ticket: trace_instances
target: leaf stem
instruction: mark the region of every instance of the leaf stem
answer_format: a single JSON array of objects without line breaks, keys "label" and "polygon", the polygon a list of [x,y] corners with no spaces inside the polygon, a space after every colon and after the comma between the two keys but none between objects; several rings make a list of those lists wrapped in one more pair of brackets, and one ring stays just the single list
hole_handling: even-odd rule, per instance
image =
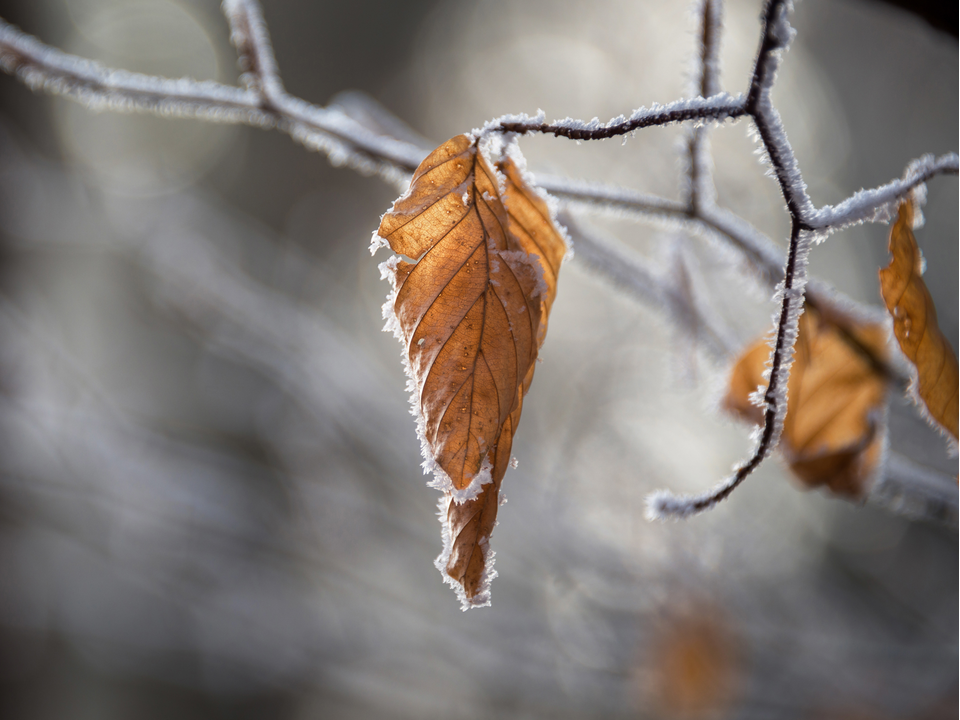
[{"label": "leaf stem", "polygon": [[604,124],[595,120],[588,123],[570,119],[553,123],[513,121],[504,121],[487,130],[521,134],[541,133],[581,141],[606,139],[626,135],[643,128],[697,120],[721,121],[730,118],[738,118],[747,114],[744,96],[729,97],[725,92],[712,97],[683,100],[649,109],[642,108],[633,113],[629,118],[619,118]]}]

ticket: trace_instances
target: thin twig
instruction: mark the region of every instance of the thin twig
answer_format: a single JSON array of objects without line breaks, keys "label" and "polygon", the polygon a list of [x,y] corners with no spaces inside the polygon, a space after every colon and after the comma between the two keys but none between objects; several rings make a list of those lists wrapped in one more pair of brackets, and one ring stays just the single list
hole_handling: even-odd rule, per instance
[{"label": "thin twig", "polygon": [[258,4],[245,0],[224,0],[223,11],[231,29],[231,41],[237,49],[241,68],[249,85],[261,94],[265,107],[279,111],[285,91],[283,87],[275,57],[263,17]]},{"label": "thin twig", "polygon": [[567,228],[576,249],[576,257],[591,270],[606,278],[638,300],[656,308],[682,325],[696,328],[696,339],[717,361],[724,361],[735,354],[736,344],[725,331],[718,327],[671,281],[650,269],[637,253],[609,238],[602,237],[598,232],[586,229],[570,212],[558,215],[558,220]]},{"label": "thin twig", "polygon": [[[609,211],[619,215],[627,214],[647,220],[660,220],[668,225],[693,221],[699,227],[732,244],[746,261],[760,283],[774,291],[782,277],[786,256],[779,247],[745,220],[716,205],[704,203],[693,217],[683,204],[630,189],[545,175],[536,175],[539,185],[558,197],[566,207],[586,212]],[[818,311],[823,319],[836,327],[855,350],[867,356],[872,365],[893,382],[903,387],[908,386],[909,378],[861,343],[853,330],[865,323],[886,323],[887,315],[882,309],[858,303],[816,279],[809,279],[806,289],[806,303]],[[595,200],[590,204],[582,200],[582,196],[590,196]],[[611,276],[612,282],[619,283],[619,277]],[[603,267],[599,266],[594,270],[604,273]]]},{"label": "thin twig", "polygon": [[[280,82],[260,81],[261,87],[270,87],[268,103],[259,89],[244,89],[210,81],[164,78],[115,69],[51,48],[0,19],[0,67],[36,90],[65,95],[95,108],[125,112],[143,112],[165,116],[183,116],[217,122],[279,128],[311,148],[326,153],[334,164],[345,164],[366,172],[385,168],[392,181],[398,173],[412,173],[430,149],[371,130],[337,107],[318,107],[285,93]],[[835,229],[859,222],[881,220],[875,213],[905,195],[913,186],[938,174],[957,173],[958,156],[954,153],[939,159],[911,184],[896,180],[873,191],[862,191],[837,206],[828,206],[804,218],[808,225],[819,230]],[[226,6],[243,58],[245,72],[275,72],[269,41],[257,4],[249,0],[235,0]],[[634,120],[644,126],[678,121],[677,113],[691,120],[704,120],[717,115],[739,118],[743,96],[683,101],[635,113]],[[614,188],[600,184],[570,183],[571,187],[557,191],[584,203],[608,205]],[[588,127],[592,124],[570,121],[551,124],[533,123],[529,126],[573,130],[576,126]],[[643,199],[621,197],[616,201],[625,209],[645,210]],[[254,43],[253,27],[263,34],[263,42]],[[624,129],[631,121],[624,120],[616,132],[631,132]],[[247,31],[241,28],[240,18],[246,18]]]},{"label": "thin twig", "polygon": [[370,132],[341,111],[311,105],[274,87],[272,105],[264,103],[264,95],[258,90],[238,88],[210,81],[163,78],[104,67],[99,63],[64,53],[42,43],[0,19],[0,67],[19,78],[33,89],[68,96],[94,108],[125,112],[144,112],[166,116],[181,116],[220,122],[278,128],[311,148],[325,152],[335,164],[345,164],[365,172],[381,171],[392,179],[397,173],[411,173],[427,153],[421,148]]},{"label": "thin twig", "polygon": [[702,11],[701,34],[700,81],[700,96],[705,97],[710,97],[720,92],[719,76],[720,72],[719,61],[720,39],[722,27],[723,7],[723,0],[704,0]]},{"label": "thin twig", "polygon": [[747,110],[753,118],[762,142],[773,168],[792,219],[790,242],[783,278],[779,312],[776,321],[776,334],[770,361],[770,378],[763,396],[764,414],[759,440],[753,454],[738,467],[732,476],[710,492],[690,497],[677,497],[662,491],[648,497],[648,516],[653,518],[686,517],[709,509],[727,497],[751,474],[779,443],[786,411],[786,389],[804,296],[809,239],[804,242],[803,231],[810,229],[803,221],[803,210],[812,205],[805,191],[796,161],[777,113],[770,99],[770,93],[779,63],[780,51],[785,49],[792,35],[786,16],[787,4],[781,0],[768,0],[763,17],[763,30],[747,101]]},{"label": "thin twig", "polygon": [[[732,476],[709,492],[693,496],[679,497],[665,491],[659,491],[648,496],[647,516],[655,519],[687,517],[711,508],[724,499],[751,474],[779,443],[787,410],[787,384],[806,293],[806,270],[814,227],[811,223],[817,213],[808,195],[796,159],[770,95],[782,53],[787,47],[794,34],[787,17],[792,4],[787,0],[767,0],[763,18],[763,31],[745,108],[753,120],[791,216],[791,234],[787,259],[779,292],[780,308],[775,322],[776,332],[769,363],[770,378],[763,396],[764,412],[758,443],[752,455],[740,465]],[[948,155],[939,164],[930,159],[923,163],[923,169],[909,173],[909,178],[872,194],[867,201],[882,207],[884,197],[889,202],[899,192],[908,192],[910,183],[918,184],[935,172],[948,172],[956,163]],[[838,329],[888,377],[896,377],[893,369],[857,341],[851,327],[841,322]],[[849,208],[832,216],[855,223],[856,213]]]},{"label": "thin twig", "polygon": [[887,221],[901,200],[907,196],[913,189],[938,175],[945,174],[957,175],[960,170],[960,157],[955,153],[950,153],[935,159],[932,154],[925,155],[909,163],[905,170],[903,177],[869,190],[861,190],[835,206],[827,205],[813,212],[806,223],[812,228],[831,233],[850,226],[866,222]]},{"label": "thin twig", "polygon": [[789,212],[802,230],[812,229],[807,225],[807,218],[813,213],[813,205],[806,191],[795,156],[790,146],[778,112],[772,103],[771,92],[776,76],[782,52],[786,49],[793,35],[787,16],[791,3],[787,0],[767,0],[763,20],[763,32],[746,104],[747,111],[751,116],[776,177]]},{"label": "thin twig", "polygon": [[708,120],[719,121],[741,117],[746,114],[745,97],[740,95],[734,97],[721,92],[714,97],[680,100],[664,105],[638,109],[628,117],[621,116],[606,123],[601,123],[596,119],[586,122],[569,118],[551,123],[519,117],[521,119],[505,118],[495,121],[482,129],[487,132],[510,132],[520,134],[548,134],[569,139],[585,141],[601,140],[626,135],[647,127],[661,126],[693,120],[702,121]]},{"label": "thin twig", "polygon": [[[687,145],[688,151],[684,186],[685,194],[684,202],[692,216],[698,215],[704,204],[713,205],[715,198],[715,191],[710,170],[710,159],[707,143],[707,126],[697,124],[688,131]],[[722,19],[722,0],[703,0],[701,11],[701,22],[698,90],[701,97],[710,97],[720,92],[718,59]]]},{"label": "thin twig", "polygon": [[772,353],[770,380],[763,396],[765,410],[758,443],[752,455],[738,466],[733,475],[712,490],[702,494],[690,496],[677,496],[667,491],[656,491],[647,497],[647,515],[648,519],[685,518],[710,509],[725,499],[748,477],[778,445],[786,411],[786,387],[793,358],[793,347],[797,337],[798,323],[803,301],[802,285],[805,280],[805,269],[810,243],[797,222],[793,222],[779,316],[776,324],[777,332]]},{"label": "thin twig", "polygon": [[[326,153],[334,164],[344,164],[364,172],[379,172],[395,183],[399,174],[411,174],[430,150],[420,144],[403,141],[382,133],[374,132],[337,107],[325,108],[310,104],[281,90],[272,93],[273,101],[266,103],[260,90],[238,88],[211,81],[163,78],[115,69],[51,48],[0,19],[0,66],[35,90],[74,98],[93,108],[124,112],[142,112],[164,116],[186,116],[209,121],[280,129],[312,149]],[[952,153],[940,159],[909,186],[899,179],[872,191],[862,191],[835,207],[825,206],[823,217],[814,212],[806,222],[817,230],[838,229],[854,223],[882,220],[876,212],[906,195],[913,186],[938,174],[957,173],[957,155]],[[609,185],[569,180],[563,188],[543,179],[544,188],[585,204],[648,212],[650,196],[640,197]],[[640,123],[677,122],[670,114],[675,111],[693,115],[691,119],[702,120],[718,112],[734,118],[741,96],[722,102],[714,98],[701,101],[704,115],[695,114],[693,100],[640,112]],[[713,212],[705,217],[703,213],[694,218],[747,247],[760,233],[750,233],[750,239],[737,232],[728,233],[733,223],[721,221]],[[674,211],[675,201],[663,200],[662,214],[680,217],[686,213]],[[243,44],[248,72],[265,65],[252,63],[250,51]],[[247,11],[257,5],[250,0],[227,5]],[[753,261],[761,256],[748,252]],[[761,259],[761,269],[768,264]]]}]

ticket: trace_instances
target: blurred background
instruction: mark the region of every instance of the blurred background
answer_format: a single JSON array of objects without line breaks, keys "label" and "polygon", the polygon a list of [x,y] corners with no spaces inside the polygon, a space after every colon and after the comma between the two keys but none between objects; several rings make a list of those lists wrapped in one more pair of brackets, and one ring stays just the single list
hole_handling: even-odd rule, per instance
[{"label": "blurred background", "polygon": [[[498,554],[492,607],[465,613],[431,563],[441,547],[435,492],[425,486],[396,340],[382,332],[380,307],[388,290],[366,248],[397,191],[377,178],[338,168],[279,133],[182,119],[95,113],[69,100],[38,95],[0,74],[0,716],[13,720],[147,718],[955,718],[958,704],[957,531],[799,490],[777,459],[769,462],[719,509],[685,523],[651,524],[643,520],[644,496],[653,489],[704,490],[750,449],[748,431],[716,412],[725,373],[664,318],[571,262],[565,266],[537,377],[525,406],[493,545]],[[691,94],[696,21],[688,4],[633,0],[532,2],[437,0],[338,3],[273,0],[264,9],[287,90],[313,103],[357,105],[372,97],[434,145],[508,111],[603,119]],[[900,176],[909,159],[958,149],[958,42],[910,13],[866,0],[806,0],[793,15],[798,33],[773,94],[815,203],[823,205]],[[237,83],[237,64],[217,1],[204,0],[2,0],[0,16],[55,47],[128,70]],[[669,272],[678,252],[687,256],[697,294],[741,345],[765,333],[774,306],[727,253],[677,230],[606,218],[589,220]],[[626,141],[581,145],[542,136],[521,142],[532,169],[678,197],[682,129],[654,127]],[[777,187],[759,164],[746,122],[711,132],[719,200],[782,244],[788,225]],[[920,241],[943,330],[957,348],[958,179],[932,181]],[[886,225],[850,229],[813,250],[812,272],[858,300],[878,304],[876,269],[886,263]],[[758,40],[760,0],[728,0],[722,50],[722,86],[744,91]],[[957,461],[900,397],[891,399],[891,447],[931,467],[956,475]]]}]

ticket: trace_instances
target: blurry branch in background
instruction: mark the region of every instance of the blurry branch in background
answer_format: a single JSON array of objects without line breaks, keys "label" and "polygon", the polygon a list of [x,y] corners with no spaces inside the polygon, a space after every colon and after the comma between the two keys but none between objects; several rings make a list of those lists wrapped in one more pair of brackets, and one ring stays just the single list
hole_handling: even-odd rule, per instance
[{"label": "blurry branch in background", "polygon": [[[692,303],[680,286],[681,279],[655,273],[639,255],[580,226],[574,212],[615,213],[711,236],[734,249],[764,286],[776,289],[780,300],[769,387],[764,395],[764,425],[756,451],[731,478],[709,494],[689,499],[660,494],[652,502],[654,516],[683,516],[708,508],[729,494],[777,445],[786,409],[785,393],[799,313],[805,302],[850,338],[856,322],[886,317],[876,309],[856,304],[825,285],[806,278],[806,258],[812,245],[833,232],[862,222],[886,222],[894,205],[935,175],[958,172],[958,156],[954,153],[936,159],[928,155],[909,164],[902,178],[855,194],[836,205],[816,208],[808,197],[798,165],[770,96],[780,58],[792,37],[789,2],[770,0],[766,5],[761,43],[747,95],[730,96],[720,90],[718,52],[722,15],[720,1],[703,2],[697,97],[638,111],[605,124],[566,121],[550,124],[524,117],[506,117],[492,121],[484,130],[553,134],[583,141],[631,133],[642,127],[696,121],[688,136],[682,202],[615,186],[545,175],[537,175],[538,184],[561,200],[578,253],[586,264],[636,298],[656,306],[681,325],[689,326],[709,353],[718,359],[730,356],[736,344]],[[284,89],[260,7],[254,0],[226,0],[223,6],[240,59],[243,88],[186,79],[170,79],[117,70],[50,48],[0,19],[0,66],[34,89],[69,96],[92,108],[169,115],[279,129],[310,148],[325,153],[333,164],[377,174],[400,188],[430,149],[407,132],[393,130],[403,125],[373,103],[353,100],[340,106],[318,107],[288,94]],[[741,218],[715,205],[705,123],[751,116],[793,222],[787,258],[776,244]],[[892,454],[867,501],[908,516],[957,523],[957,491],[951,479]],[[265,363],[277,338],[259,338],[263,343],[232,342],[255,363]],[[303,374],[310,363],[284,361],[290,383],[309,383]],[[880,358],[872,358],[898,385],[907,383],[903,373]],[[322,336],[307,352],[320,352],[329,339]]]},{"label": "blurry branch in background", "polygon": [[[84,507],[107,507],[123,516],[138,516],[129,533],[136,537],[143,523],[164,528],[151,553],[174,555],[178,539],[189,547],[192,536],[209,535],[228,557],[223,562],[241,562],[244,548],[254,543],[281,561],[293,560],[375,590],[375,582],[333,557],[315,551],[321,545],[312,537],[318,526],[313,516],[326,491],[312,481],[318,455],[329,468],[337,462],[331,449],[346,449],[379,469],[375,476],[387,477],[407,439],[382,411],[382,401],[393,389],[353,335],[313,308],[281,293],[248,274],[212,238],[234,235],[236,228],[220,209],[191,195],[172,194],[156,204],[142,201],[133,213],[105,204],[98,248],[134,261],[144,270],[153,302],[171,315],[184,320],[207,352],[260,372],[296,411],[276,411],[257,433],[284,472],[221,449],[153,427],[149,419],[117,407],[107,389],[49,333],[13,303],[0,296],[0,364],[19,392],[0,394],[0,439],[18,438],[17,452],[0,452],[0,469],[8,480],[4,487],[20,505],[40,508],[40,522],[67,529],[88,543],[89,528],[59,517],[59,504],[78,499]],[[295,523],[285,517],[282,532],[268,526],[271,508],[258,509],[252,522],[244,497],[243,480],[259,473],[273,474],[291,497]],[[30,159],[5,145],[4,167],[30,177]],[[405,534],[419,538],[422,530],[399,515],[390,519]],[[63,207],[77,201],[66,188],[57,188],[55,203]],[[248,240],[265,249],[273,240],[248,229]],[[72,248],[76,235],[65,231],[58,240]],[[345,366],[352,371],[335,384],[329,381]],[[157,569],[141,568],[146,576]]]},{"label": "blurry branch in background", "polygon": [[613,238],[605,237],[595,230],[582,226],[576,216],[569,212],[560,212],[558,219],[576,241],[576,259],[639,301],[657,309],[680,328],[692,331],[704,350],[718,362],[728,361],[735,354],[738,344],[728,329],[722,326],[716,318],[708,317],[689,294],[682,291],[669,269],[665,272],[656,272],[649,264],[639,260],[637,254]]}]

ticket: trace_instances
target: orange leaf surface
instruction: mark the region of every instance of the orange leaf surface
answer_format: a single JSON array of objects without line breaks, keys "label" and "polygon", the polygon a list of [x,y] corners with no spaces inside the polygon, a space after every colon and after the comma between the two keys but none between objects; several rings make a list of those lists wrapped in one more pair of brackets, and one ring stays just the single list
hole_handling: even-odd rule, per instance
[{"label": "orange leaf surface", "polygon": [[556,293],[557,274],[567,246],[553,222],[545,199],[524,180],[517,151],[512,150],[491,163],[472,138],[461,134],[445,143],[428,156],[414,174],[409,191],[383,216],[377,235],[397,253],[415,262],[395,256],[380,267],[395,289],[383,307],[388,327],[403,341],[413,409],[418,421],[425,471],[435,474],[432,484],[444,492],[440,515],[444,526],[444,550],[436,563],[461,596],[465,608],[489,603],[489,582],[494,575],[488,541],[496,520],[501,481],[508,465],[523,398],[531,382],[538,351],[546,332],[547,315]]},{"label": "orange leaf surface", "polygon": [[[855,498],[864,497],[879,467],[883,445],[883,424],[887,383],[885,375],[834,326],[823,321],[817,312],[808,307],[800,318],[795,357],[788,384],[787,408],[780,448],[792,471],[808,487],[825,486],[837,494]],[[769,344],[762,339],[745,351],[733,368],[724,405],[727,410],[759,425],[763,418],[762,410],[751,402],[750,395],[767,385],[764,373],[770,354]],[[857,341],[877,358],[886,359],[886,330],[880,325],[863,325],[853,331]]]},{"label": "orange leaf surface", "polygon": [[912,203],[908,201],[900,205],[898,217],[892,228],[888,248],[893,256],[890,266],[879,271],[881,293],[894,322],[894,333],[903,352],[916,368],[915,390],[933,420],[951,435],[955,442],[958,438],[958,363],[956,355],[938,326],[935,306],[922,278],[922,257],[912,230],[914,214]]},{"label": "orange leaf surface", "polygon": [[739,693],[744,671],[739,641],[719,607],[703,603],[687,609],[668,611],[656,625],[641,667],[638,704],[654,717],[687,719],[723,717]]}]

